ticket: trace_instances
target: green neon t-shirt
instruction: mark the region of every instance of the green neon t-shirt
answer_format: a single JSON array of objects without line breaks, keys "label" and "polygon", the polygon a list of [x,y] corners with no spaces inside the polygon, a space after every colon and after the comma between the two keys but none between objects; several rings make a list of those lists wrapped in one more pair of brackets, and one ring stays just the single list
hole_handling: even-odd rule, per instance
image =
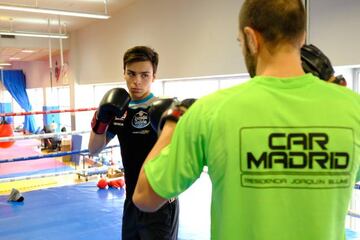
[{"label": "green neon t-shirt", "polygon": [[168,198],[176,196],[188,188],[200,175],[204,166],[208,166],[208,171],[212,184],[211,233],[212,239],[281,240],[345,240],[345,218],[359,166],[360,124],[360,100],[359,95],[346,88],[321,81],[310,74],[299,77],[288,78],[256,77],[244,84],[222,90],[198,100],[179,121],[170,145],[164,149],[160,155],[145,165],[145,171],[152,188],[161,196]]}]

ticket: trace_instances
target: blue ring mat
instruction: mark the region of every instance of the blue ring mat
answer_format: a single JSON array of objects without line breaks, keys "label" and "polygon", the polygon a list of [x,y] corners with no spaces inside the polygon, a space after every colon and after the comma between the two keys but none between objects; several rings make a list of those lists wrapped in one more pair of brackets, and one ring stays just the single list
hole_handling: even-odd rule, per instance
[{"label": "blue ring mat", "polygon": [[[87,182],[87,183],[44,189],[22,193],[25,199],[23,203],[13,202],[7,202],[7,196],[4,195],[0,196],[0,239],[13,240],[23,240],[27,239],[36,240],[73,240],[99,240],[97,239],[117,240],[121,239],[122,212],[125,196],[125,190],[112,188],[106,189],[98,189],[95,182]],[[199,179],[188,191],[183,194],[180,200],[179,240],[205,240],[210,238],[210,184],[208,189],[204,188],[203,181],[210,181],[207,179]],[[195,206],[198,212],[195,217],[192,213]],[[196,200],[193,194],[196,194]]]},{"label": "blue ring mat", "polygon": [[[73,240],[95,240],[99,239],[116,240],[121,239],[122,210],[125,197],[125,189],[98,189],[95,182],[86,182],[88,183],[44,189],[23,193],[25,201],[21,203],[13,202],[7,202],[7,196],[0,196],[0,239],[19,240],[29,239],[34,240]],[[209,180],[205,178],[200,178],[193,186],[180,196],[180,209],[179,240],[203,240],[210,239],[210,198],[211,192],[210,185],[203,182]],[[348,229],[346,232],[346,240],[355,240],[359,239],[359,235],[355,232]],[[196,209],[197,214],[193,214],[193,209]]]}]

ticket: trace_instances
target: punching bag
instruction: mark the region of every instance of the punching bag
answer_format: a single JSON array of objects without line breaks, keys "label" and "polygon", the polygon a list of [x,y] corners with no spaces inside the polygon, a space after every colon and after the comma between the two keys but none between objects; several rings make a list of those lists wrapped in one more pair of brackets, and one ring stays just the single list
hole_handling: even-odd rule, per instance
[{"label": "punching bag", "polygon": [[[13,136],[13,131],[11,126],[5,119],[5,117],[3,117],[2,121],[0,123],[0,137],[9,137]],[[14,141],[9,141],[7,142],[0,142],[0,148],[7,148],[11,147],[14,143]]]}]

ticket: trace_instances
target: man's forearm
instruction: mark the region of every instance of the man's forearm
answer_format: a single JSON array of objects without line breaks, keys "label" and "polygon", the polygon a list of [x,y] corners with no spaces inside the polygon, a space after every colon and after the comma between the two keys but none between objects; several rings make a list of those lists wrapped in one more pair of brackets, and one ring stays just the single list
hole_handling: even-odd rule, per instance
[{"label": "man's forearm", "polygon": [[136,206],[143,211],[150,212],[156,211],[168,200],[161,197],[155,193],[149,183],[144,170],[144,165],[149,161],[159,154],[163,148],[167,146],[171,141],[172,136],[176,126],[176,123],[172,121],[167,121],[164,126],[160,136],[158,140],[148,155],[141,169],[138,180],[133,197],[133,201]]},{"label": "man's forearm", "polygon": [[90,137],[88,145],[89,153],[92,155],[99,153],[107,143],[106,134],[107,133],[101,134],[96,134],[92,131],[91,130]]},{"label": "man's forearm", "polygon": [[172,121],[167,121],[164,126],[160,135],[157,141],[148,155],[144,163],[144,164],[148,161],[149,161],[159,154],[163,148],[170,144],[172,136],[176,126],[176,123]]}]

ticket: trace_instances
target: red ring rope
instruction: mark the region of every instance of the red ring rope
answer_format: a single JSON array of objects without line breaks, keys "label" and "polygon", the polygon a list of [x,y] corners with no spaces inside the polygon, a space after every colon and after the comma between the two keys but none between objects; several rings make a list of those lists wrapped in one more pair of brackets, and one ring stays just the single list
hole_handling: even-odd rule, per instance
[{"label": "red ring rope", "polygon": [[91,107],[93,108],[85,108],[71,109],[59,110],[41,111],[24,112],[14,113],[0,113],[0,117],[17,116],[33,115],[40,114],[52,114],[56,113],[73,112],[90,111],[98,109],[95,107]]}]

